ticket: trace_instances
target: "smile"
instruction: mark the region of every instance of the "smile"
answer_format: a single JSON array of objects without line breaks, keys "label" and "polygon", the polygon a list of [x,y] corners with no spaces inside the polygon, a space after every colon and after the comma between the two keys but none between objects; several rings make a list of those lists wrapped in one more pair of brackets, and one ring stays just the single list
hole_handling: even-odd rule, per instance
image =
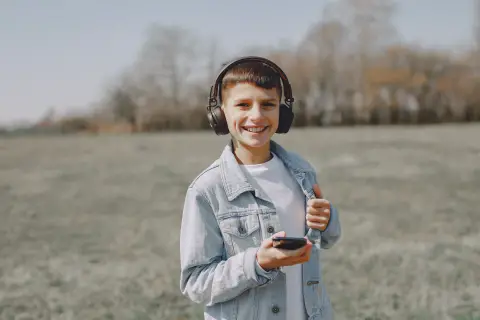
[{"label": "smile", "polygon": [[268,126],[264,126],[266,127],[243,127],[243,129],[249,132],[256,133],[260,133],[266,131],[268,128]]}]

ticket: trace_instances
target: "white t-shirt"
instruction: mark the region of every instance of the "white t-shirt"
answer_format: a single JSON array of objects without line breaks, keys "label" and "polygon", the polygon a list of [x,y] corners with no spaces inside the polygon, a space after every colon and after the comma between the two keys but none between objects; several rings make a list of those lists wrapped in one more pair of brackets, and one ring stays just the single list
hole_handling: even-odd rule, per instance
[{"label": "white t-shirt", "polygon": [[[286,236],[299,237],[305,237],[305,222],[306,214],[304,204],[304,195],[299,185],[280,159],[272,153],[273,158],[265,163],[252,165],[241,165],[242,171],[246,174],[247,178],[254,187],[260,189],[272,202],[275,205],[282,229],[277,231],[285,231]],[[286,275],[286,304],[287,314],[286,319],[296,319],[300,320],[305,319],[305,312],[302,288],[302,264],[284,267],[283,269]]]}]

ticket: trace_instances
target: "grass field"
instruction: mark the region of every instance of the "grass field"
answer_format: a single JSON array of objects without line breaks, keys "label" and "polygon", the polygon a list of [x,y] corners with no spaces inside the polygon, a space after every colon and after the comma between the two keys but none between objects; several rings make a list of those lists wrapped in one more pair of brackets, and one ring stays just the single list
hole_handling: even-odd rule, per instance
[{"label": "grass field", "polygon": [[[180,296],[178,282],[178,235],[185,190],[192,179],[218,156],[227,140],[206,132],[197,134],[190,133],[128,136],[21,138],[0,140],[0,319],[53,319],[57,320],[124,319],[144,320],[163,319],[201,319],[201,309]],[[324,274],[337,319],[480,319],[480,125],[459,126],[447,125],[415,128],[387,127],[341,128],[296,130],[275,139],[286,147],[301,153],[318,169],[322,191],[340,210],[344,236],[336,247],[326,252]]]}]

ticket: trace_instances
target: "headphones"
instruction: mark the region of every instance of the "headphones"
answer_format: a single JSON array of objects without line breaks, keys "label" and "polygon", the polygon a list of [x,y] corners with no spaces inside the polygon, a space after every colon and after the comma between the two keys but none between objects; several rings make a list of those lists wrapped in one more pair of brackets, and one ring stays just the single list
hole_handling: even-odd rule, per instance
[{"label": "headphones", "polygon": [[259,62],[265,64],[270,67],[279,74],[282,82],[285,103],[280,103],[279,118],[279,124],[276,133],[284,134],[288,132],[293,122],[294,116],[292,109],[294,99],[292,95],[292,90],[290,84],[286,75],[280,67],[268,59],[256,56],[247,56],[235,60],[225,65],[218,75],[213,86],[211,87],[209,101],[207,108],[207,116],[210,127],[214,130],[217,135],[225,135],[229,133],[227,122],[223,111],[217,101],[219,90],[223,77],[232,67],[245,62]]}]

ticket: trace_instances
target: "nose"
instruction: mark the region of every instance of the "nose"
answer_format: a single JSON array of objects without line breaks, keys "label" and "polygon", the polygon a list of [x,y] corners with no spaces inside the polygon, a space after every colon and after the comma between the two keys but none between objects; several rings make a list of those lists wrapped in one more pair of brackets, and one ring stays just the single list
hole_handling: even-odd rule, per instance
[{"label": "nose", "polygon": [[263,118],[263,111],[261,107],[257,104],[254,104],[250,110],[249,115],[252,120],[259,120]]}]

